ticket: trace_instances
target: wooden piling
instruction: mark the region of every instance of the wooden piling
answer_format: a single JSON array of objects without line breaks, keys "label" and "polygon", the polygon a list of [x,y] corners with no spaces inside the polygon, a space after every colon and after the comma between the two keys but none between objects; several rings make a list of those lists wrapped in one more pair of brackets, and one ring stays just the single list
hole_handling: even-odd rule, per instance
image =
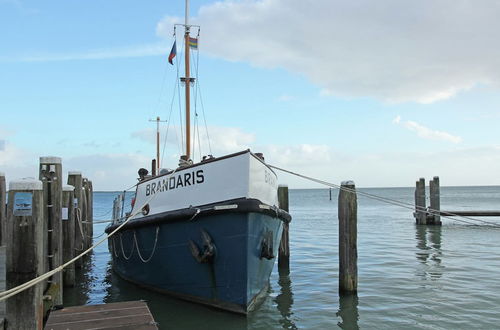
[{"label": "wooden piling", "polygon": [[122,195],[120,194],[115,198],[113,208],[113,220],[117,220],[117,219],[121,218],[122,200]]},{"label": "wooden piling", "polygon": [[355,185],[353,181],[345,181],[341,183],[341,188],[339,192],[338,205],[339,231],[339,291],[343,293],[353,293],[357,292],[358,275],[357,268],[357,197],[355,189]]},{"label": "wooden piling", "polygon": [[[69,185],[63,186],[62,211],[62,221],[63,243],[63,262],[65,263],[75,257],[74,241],[75,237],[75,210],[73,201],[74,197],[74,187]],[[73,287],[75,284],[75,266],[73,262],[63,270],[63,285],[66,287]]]},{"label": "wooden piling", "polygon": [[[84,251],[83,239],[84,235],[83,229],[81,209],[82,205],[82,176],[81,172],[75,171],[71,171],[68,173],[68,177],[67,184],[75,187],[74,194],[74,199],[76,203],[75,212],[75,224],[74,241],[75,255],[76,255]],[[82,266],[82,259],[80,258],[75,261],[75,268],[80,269]]]},{"label": "wooden piling", "polygon": [[[88,205],[86,189],[87,183],[87,178],[83,178],[82,181],[82,189],[81,193],[82,199],[81,198],[82,203],[81,208],[81,220],[83,231],[83,244],[84,250],[88,249],[89,247],[89,236],[87,223],[88,217]],[[84,257],[86,258],[88,255]]]},{"label": "wooden piling", "polygon": [[[42,182],[43,186],[44,202],[45,211],[44,228],[47,232],[43,235],[46,242],[46,267],[45,271],[53,270],[62,264],[62,224],[61,220],[62,216],[62,162],[60,157],[40,157],[39,174],[39,178]],[[62,272],[58,272],[48,279],[48,283],[51,288],[50,304],[53,306],[58,305],[62,305],[63,301],[62,276]]]},{"label": "wooden piling", "polygon": [[87,209],[88,207],[87,214],[88,227],[89,243],[89,247],[93,245],[93,187],[92,182],[91,180],[87,180]]},{"label": "wooden piling", "polygon": [[425,180],[424,178],[420,178],[416,183],[415,196],[415,209],[414,216],[416,220],[416,223],[419,224],[425,225],[427,223],[426,218],[427,218],[426,213],[426,208],[425,185]]},{"label": "wooden piling", "polygon": [[7,223],[6,214],[6,183],[5,174],[2,172],[0,172],[0,246],[4,246],[6,242],[6,221]]},{"label": "wooden piling", "polygon": [[430,192],[430,207],[432,216],[430,217],[432,221],[431,223],[437,225],[441,225],[440,214],[440,187],[439,178],[440,177],[436,176],[429,182]]},{"label": "wooden piling", "polygon": [[[289,246],[289,223],[285,222],[283,224],[283,230],[281,239],[279,247],[278,266],[280,268],[289,268],[290,251]],[[280,185],[278,188],[278,197],[279,207],[284,210],[288,212],[289,210],[289,199],[288,186],[284,185]]]},{"label": "wooden piling", "polygon": [[[44,230],[44,202],[42,182],[37,180],[27,180],[23,181],[14,181],[9,183],[7,232],[6,263],[6,287],[10,289],[29,281],[43,273],[44,269],[44,248],[43,244]],[[6,320],[10,329],[43,329],[43,283],[41,282],[8,299],[6,303]]]}]

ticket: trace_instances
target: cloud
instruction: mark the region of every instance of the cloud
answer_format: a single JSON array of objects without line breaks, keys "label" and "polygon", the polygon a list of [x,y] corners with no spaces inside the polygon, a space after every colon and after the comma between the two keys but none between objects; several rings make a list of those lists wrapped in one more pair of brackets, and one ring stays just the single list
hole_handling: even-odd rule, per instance
[{"label": "cloud", "polygon": [[140,167],[149,168],[151,160],[147,157],[135,154],[95,154],[90,155],[80,156],[63,159],[63,168],[65,172],[70,171],[81,171],[84,177],[89,178],[93,183],[94,191],[113,190],[121,190],[126,189],[136,183],[137,172]]},{"label": "cloud", "polygon": [[457,144],[462,142],[462,138],[460,136],[456,136],[446,132],[431,129],[427,127],[423,126],[416,122],[412,121],[401,122],[401,117],[397,116],[392,121],[394,124],[401,125],[407,129],[416,133],[420,137],[425,139],[436,140],[451,142]]},{"label": "cloud", "polygon": [[[195,143],[193,152],[196,160],[200,157],[200,152],[199,141],[201,141],[201,155],[213,154],[214,156],[218,156],[247,149],[252,145],[255,140],[254,134],[245,132],[238,128],[234,127],[208,126],[206,131],[205,126],[200,125],[199,132],[199,140],[198,137],[198,131],[192,126],[192,141]],[[167,141],[167,146],[177,148],[180,154],[184,147],[180,147],[181,139],[181,131],[178,125],[170,126]],[[156,144],[156,129],[149,128],[138,131],[132,132],[131,136],[148,143]],[[165,126],[161,129],[162,135],[161,140],[163,145],[165,137],[163,132],[167,131]],[[207,137],[207,130],[210,141],[209,143]],[[184,140],[182,140],[182,146],[184,145]]]},{"label": "cloud", "polygon": [[295,98],[295,97],[291,95],[285,94],[280,95],[277,99],[280,102],[290,102],[296,99]]},{"label": "cloud", "polygon": [[[459,185],[500,185],[500,178],[491,176],[491,173],[496,173],[500,171],[500,146],[485,146],[474,148],[462,148],[450,150],[441,150],[437,152],[390,152],[351,154],[332,149],[325,145],[290,146],[282,145],[262,147],[258,151],[263,151],[266,161],[270,164],[308,176],[329,182],[337,184],[345,180],[354,180],[358,187],[396,187],[413,186],[415,180],[421,177],[430,178],[437,175],[441,177],[442,186]],[[326,187],[301,178],[276,170],[280,184],[287,184],[292,188],[324,188]],[[429,159],[433,159],[432,166],[427,166]]]},{"label": "cloud", "polygon": [[[322,95],[334,95],[348,98],[357,97],[372,97],[391,102],[413,101],[423,103],[430,103],[450,98],[460,92],[481,84],[500,85],[500,48],[496,31],[500,31],[500,1],[452,0],[429,0],[411,1],[389,0],[376,1],[368,0],[351,1],[335,0],[281,0],[237,1],[225,0],[202,6],[192,22],[202,26],[200,45],[208,53],[228,60],[247,62],[260,67],[271,68],[280,67],[304,76],[323,89]],[[158,23],[157,34],[170,38],[175,18],[168,17]],[[232,40],[225,44],[220,40]]]},{"label": "cloud", "polygon": [[149,44],[103,49],[88,50],[79,52],[61,53],[40,53],[26,56],[6,57],[0,57],[0,62],[46,62],[63,61],[86,60],[97,60],[121,58],[130,58],[139,57],[156,56],[168,54],[168,46],[163,42]]}]

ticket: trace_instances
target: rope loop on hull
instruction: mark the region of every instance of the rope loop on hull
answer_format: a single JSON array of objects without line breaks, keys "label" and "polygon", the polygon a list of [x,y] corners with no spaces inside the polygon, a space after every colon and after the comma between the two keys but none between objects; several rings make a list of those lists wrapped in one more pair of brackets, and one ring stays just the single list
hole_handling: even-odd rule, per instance
[{"label": "rope loop on hull", "polygon": [[157,225],[155,239],[153,248],[151,254],[147,259],[143,258],[141,254],[140,249],[136,236],[136,231],[134,230],[134,242],[137,247],[137,252],[140,259],[143,263],[146,263],[150,261],[155,253],[157,244],[159,231],[160,227],[158,226]]},{"label": "rope loop on hull", "polygon": [[132,246],[131,251],[129,256],[127,257],[124,252],[122,238],[122,233],[119,233],[119,234],[121,249],[122,254],[125,260],[129,260],[132,256],[134,251],[135,244],[135,240],[133,241],[132,242]]}]

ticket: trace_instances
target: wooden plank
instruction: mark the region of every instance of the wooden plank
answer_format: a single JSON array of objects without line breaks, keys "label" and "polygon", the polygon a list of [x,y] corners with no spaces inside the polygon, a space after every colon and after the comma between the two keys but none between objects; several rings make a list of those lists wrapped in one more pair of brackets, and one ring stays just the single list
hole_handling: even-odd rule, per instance
[{"label": "wooden plank", "polygon": [[54,324],[64,322],[85,321],[89,319],[105,319],[111,317],[127,316],[136,315],[141,315],[149,313],[147,306],[139,306],[137,307],[130,307],[126,308],[98,310],[87,312],[80,312],[76,311],[71,313],[53,313],[51,320],[51,324]]},{"label": "wooden plank", "polygon": [[500,211],[495,210],[483,211],[472,210],[470,211],[440,211],[440,215],[445,216],[455,216],[453,215],[460,216],[487,216],[500,217]]},{"label": "wooden plank", "polygon": [[145,302],[141,301],[131,301],[97,305],[78,306],[65,308],[57,311],[53,311],[49,316],[45,329],[52,330],[57,330],[61,329],[68,330],[91,329],[134,329],[141,330],[158,329],[151,313]]},{"label": "wooden plank", "polygon": [[54,314],[67,313],[74,313],[76,312],[81,313],[97,311],[103,311],[111,309],[116,309],[133,307],[142,306],[147,306],[146,302],[140,301],[130,301],[126,302],[119,302],[106,304],[90,305],[79,306],[65,307],[64,309],[58,310]]},{"label": "wooden plank", "polygon": [[106,319],[91,319],[84,321],[67,322],[56,324],[50,324],[46,325],[45,330],[55,330],[62,329],[69,330],[92,329],[119,328],[122,326],[141,325],[146,325],[152,322],[150,314],[143,314],[145,315],[122,316],[114,317],[110,317]]}]

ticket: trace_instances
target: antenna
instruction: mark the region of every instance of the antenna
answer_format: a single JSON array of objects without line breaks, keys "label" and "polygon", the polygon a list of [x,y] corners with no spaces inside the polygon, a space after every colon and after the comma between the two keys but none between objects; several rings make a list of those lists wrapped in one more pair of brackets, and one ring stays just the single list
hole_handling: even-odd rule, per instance
[{"label": "antenna", "polygon": [[157,172],[159,175],[160,163],[160,135],[159,128],[160,122],[167,122],[167,120],[160,120],[160,119],[159,115],[156,119],[150,119],[149,122],[156,122],[157,124],[157,137],[156,141],[157,149],[157,155],[156,162]]}]

